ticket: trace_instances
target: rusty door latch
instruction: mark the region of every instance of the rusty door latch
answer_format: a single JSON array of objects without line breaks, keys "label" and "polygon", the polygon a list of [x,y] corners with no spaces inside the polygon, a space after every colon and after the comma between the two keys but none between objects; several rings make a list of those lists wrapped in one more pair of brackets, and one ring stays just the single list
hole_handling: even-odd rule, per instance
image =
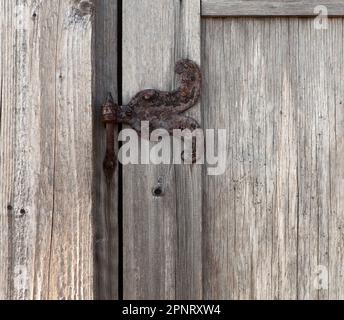
[{"label": "rusty door latch", "polygon": [[135,95],[127,105],[119,106],[115,103],[110,93],[108,95],[107,100],[102,107],[102,121],[106,127],[106,153],[103,165],[106,177],[111,180],[115,167],[114,140],[114,128],[115,124],[126,124],[130,126],[140,134],[141,126],[141,121],[149,121],[149,131],[151,132],[156,129],[166,129],[171,136],[174,129],[188,129],[192,131],[200,127],[197,121],[193,118],[181,115],[184,112],[196,104],[199,98],[201,90],[201,71],[197,64],[190,60],[184,59],[177,62],[175,67],[175,71],[180,77],[180,86],[175,90],[171,92],[150,89],[144,90]]}]

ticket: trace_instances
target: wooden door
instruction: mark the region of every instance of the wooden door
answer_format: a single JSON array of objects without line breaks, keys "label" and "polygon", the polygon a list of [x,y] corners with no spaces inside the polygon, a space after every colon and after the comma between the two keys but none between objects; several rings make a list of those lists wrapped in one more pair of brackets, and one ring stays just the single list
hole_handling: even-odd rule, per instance
[{"label": "wooden door", "polygon": [[[344,42],[344,6],[341,0],[108,0],[104,1],[80,0],[0,0],[0,299],[116,299],[120,297],[127,299],[344,299],[344,197],[344,109]],[[100,119],[100,107],[108,91],[125,104],[136,93],[146,87],[172,91],[177,82],[174,72],[175,62],[182,58],[192,59],[201,66],[203,77],[202,97],[199,103],[187,112],[206,129],[226,129],[226,171],[220,176],[207,175],[207,165],[118,165],[111,181],[105,178],[102,166],[105,150],[105,131]],[[323,18],[326,11],[329,17],[327,24]]]},{"label": "wooden door", "polygon": [[[123,166],[123,271],[124,299],[336,299],[344,297],[343,262],[344,257],[343,234],[344,148],[343,71],[344,7],[341,1],[301,0],[256,1],[206,0],[166,1],[132,0],[123,2],[123,99],[127,100],[142,87],[169,89],[174,88],[173,65],[180,58],[189,58],[201,64],[203,75],[202,102],[189,113],[202,123],[203,128],[227,129],[227,166],[224,175],[208,176],[204,167],[195,165],[189,166]],[[316,29],[314,8],[324,4],[330,17],[326,29]],[[163,195],[157,198],[151,191],[158,185],[162,187]]]}]

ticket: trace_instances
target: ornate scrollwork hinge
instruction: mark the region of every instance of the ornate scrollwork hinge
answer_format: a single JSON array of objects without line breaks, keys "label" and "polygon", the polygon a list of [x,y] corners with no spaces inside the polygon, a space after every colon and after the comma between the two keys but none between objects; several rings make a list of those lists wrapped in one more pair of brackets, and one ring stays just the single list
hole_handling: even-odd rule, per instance
[{"label": "ornate scrollwork hinge", "polygon": [[180,114],[196,104],[199,98],[201,90],[201,72],[199,66],[191,60],[184,59],[177,62],[175,67],[175,71],[180,77],[180,86],[175,90],[171,92],[148,89],[142,91],[135,95],[127,105],[119,106],[115,103],[110,92],[108,95],[107,100],[102,107],[102,120],[106,127],[106,154],[103,165],[105,172],[107,178],[111,179],[115,168],[114,139],[114,124],[126,124],[130,126],[140,134],[142,121],[148,121],[150,132],[156,129],[166,129],[171,136],[174,129],[188,129],[192,131],[201,127],[196,120]]}]

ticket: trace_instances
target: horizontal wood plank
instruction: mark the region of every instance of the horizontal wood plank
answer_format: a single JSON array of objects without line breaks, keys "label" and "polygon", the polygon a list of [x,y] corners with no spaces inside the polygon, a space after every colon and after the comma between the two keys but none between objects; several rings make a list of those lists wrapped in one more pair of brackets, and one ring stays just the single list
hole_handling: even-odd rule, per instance
[{"label": "horizontal wood plank", "polygon": [[[327,10],[327,16],[344,16],[344,2],[337,0],[311,0],[289,1],[280,0],[276,1],[266,1],[268,0],[258,1],[236,0],[235,1],[221,0],[202,0],[202,16],[316,16],[320,14],[325,15]],[[319,7],[319,6],[323,6],[327,9]]]}]

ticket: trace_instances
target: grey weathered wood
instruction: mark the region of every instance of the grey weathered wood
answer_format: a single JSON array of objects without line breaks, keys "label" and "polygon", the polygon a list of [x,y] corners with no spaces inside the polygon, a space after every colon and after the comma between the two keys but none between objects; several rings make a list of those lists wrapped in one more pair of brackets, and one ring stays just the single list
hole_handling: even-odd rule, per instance
[{"label": "grey weathered wood", "polygon": [[[201,233],[202,199],[201,188],[202,182],[201,167],[197,166],[176,167],[172,165],[132,165],[123,167],[123,212],[124,295],[125,299],[147,299],[202,298],[202,274]],[[174,63],[181,58],[190,58],[200,63],[200,2],[196,0],[174,1],[133,0],[123,2],[123,65],[123,98],[125,103],[137,92],[147,87],[168,90],[174,89]],[[163,197],[153,197],[152,190],[160,180],[164,193]],[[189,112],[200,121],[200,106],[196,106]]]},{"label": "grey weathered wood", "polygon": [[202,15],[210,17],[211,16],[314,16],[319,14],[318,10],[314,13],[314,9],[318,6],[325,6],[328,11],[328,16],[344,16],[344,5],[343,1],[337,0],[257,0],[253,1],[249,0],[201,0],[202,4]]},{"label": "grey weathered wood", "polygon": [[[328,105],[324,111],[329,113],[325,116],[325,123],[327,131],[323,130],[321,140],[328,149],[326,156],[330,156],[325,161],[329,173],[326,176],[326,171],[322,171],[322,175],[326,178],[326,189],[323,189],[322,196],[322,200],[327,194],[331,194],[326,202],[330,205],[327,216],[328,222],[329,288],[329,299],[344,299],[344,287],[343,283],[344,273],[344,252],[343,230],[344,216],[344,199],[343,195],[344,187],[344,167],[343,163],[344,149],[344,103],[343,99],[344,83],[343,78],[344,66],[342,57],[344,56],[343,35],[344,21],[339,19],[333,22],[334,27],[331,36],[327,41],[327,45],[331,47],[333,51],[332,56],[328,51],[326,55],[326,66],[334,73],[330,88],[330,94],[328,97]],[[319,176],[319,186],[323,181],[323,177]],[[318,154],[325,154],[321,151],[326,149],[324,147]]]},{"label": "grey weathered wood", "polygon": [[[205,176],[204,185],[203,242],[205,247],[203,253],[204,298],[257,299],[343,299],[343,266],[344,251],[342,234],[343,222],[343,158],[344,154],[343,127],[343,19],[330,20],[328,31],[313,29],[313,19],[292,18],[256,19],[239,18],[235,19],[205,19],[203,25],[202,61],[205,82],[202,104],[209,107],[204,113],[204,127],[228,129],[228,166],[225,175],[217,177]],[[315,284],[320,270],[325,288],[318,290]]]},{"label": "grey weathered wood", "polygon": [[32,0],[22,1],[0,0],[1,38],[0,76],[1,90],[0,106],[1,114],[0,163],[1,186],[0,191],[0,299],[91,299],[93,295],[93,252],[92,195],[93,181],[92,100],[93,86],[92,63],[92,27],[93,7],[89,1],[38,1]]},{"label": "grey weathered wood", "polygon": [[[104,126],[101,122],[100,106],[104,103],[107,92],[111,92],[114,98],[117,100],[117,0],[96,1],[95,40],[95,78],[96,82],[95,99],[95,121],[94,125],[95,167],[95,204],[94,208],[95,236],[95,298],[100,299],[118,299],[118,212],[117,208],[118,202],[118,166],[117,166],[110,184],[104,177],[103,164],[106,143]],[[115,141],[117,141],[117,133],[115,129]]]}]

